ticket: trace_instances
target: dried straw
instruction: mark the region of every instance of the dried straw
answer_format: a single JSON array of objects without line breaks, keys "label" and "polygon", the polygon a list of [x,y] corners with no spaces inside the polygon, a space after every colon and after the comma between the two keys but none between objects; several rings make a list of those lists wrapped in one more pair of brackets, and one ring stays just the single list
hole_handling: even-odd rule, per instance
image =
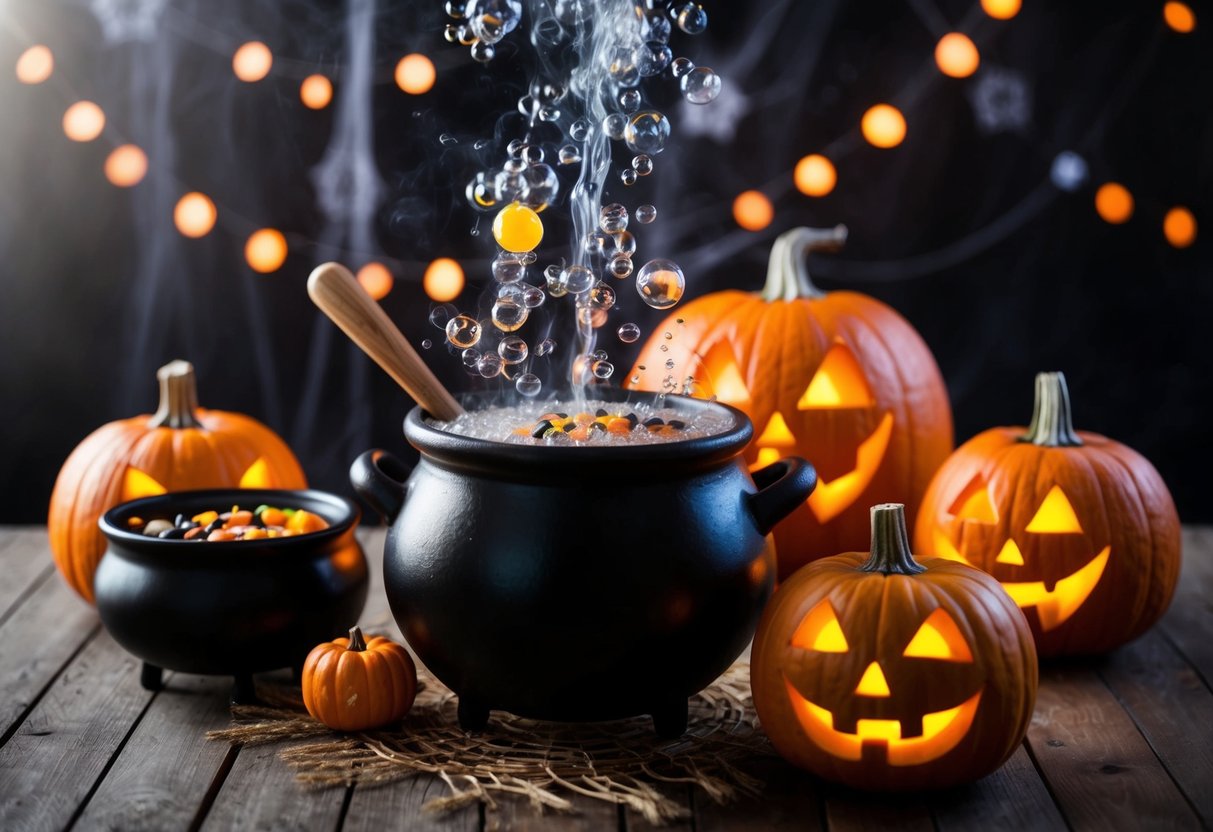
[{"label": "dried straw", "polygon": [[308,788],[357,785],[361,788],[380,786],[423,773],[439,776],[450,792],[425,804],[426,811],[445,812],[479,801],[494,810],[497,796],[508,795],[527,801],[536,811],[572,812],[578,796],[627,806],[655,825],[685,817],[686,808],[661,790],[663,785],[691,784],[719,804],[759,794],[764,784],[738,768],[747,761],[774,753],[759,727],[750,694],[748,664],[741,660],[691,701],[688,732],[676,740],[658,740],[647,716],[605,723],[572,724],[537,722],[497,711],[483,734],[467,734],[457,726],[455,695],[422,670],[421,689],[413,708],[399,729],[346,733],[332,731],[305,713],[298,688],[259,684],[258,695],[264,705],[233,707],[234,727],[207,733],[209,739],[244,745],[310,740],[282,751],[279,756],[296,770],[296,778]]}]

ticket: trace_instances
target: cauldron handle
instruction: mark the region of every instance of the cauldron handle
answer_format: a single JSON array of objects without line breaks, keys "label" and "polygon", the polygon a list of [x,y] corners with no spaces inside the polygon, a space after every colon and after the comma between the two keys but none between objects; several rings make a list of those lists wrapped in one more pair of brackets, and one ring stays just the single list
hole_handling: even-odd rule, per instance
[{"label": "cauldron handle", "polygon": [[389,522],[393,521],[403,506],[409,467],[391,453],[381,449],[372,449],[360,455],[352,464],[350,470],[350,481],[356,492]]},{"label": "cauldron handle", "polygon": [[813,466],[801,457],[786,457],[754,472],[752,476],[760,490],[748,496],[749,507],[759,531],[764,535],[770,533],[776,524],[805,501],[817,485],[817,476]]}]

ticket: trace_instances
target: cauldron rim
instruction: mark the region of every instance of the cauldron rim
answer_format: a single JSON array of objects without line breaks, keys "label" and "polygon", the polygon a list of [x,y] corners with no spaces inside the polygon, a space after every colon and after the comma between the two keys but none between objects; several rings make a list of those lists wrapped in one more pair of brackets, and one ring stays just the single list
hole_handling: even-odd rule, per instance
[{"label": "cauldron rim", "polygon": [[[725,403],[667,393],[664,397],[668,405],[681,412],[716,409],[725,411],[733,418],[733,425],[725,431],[704,437],[651,444],[623,446],[554,446],[517,444],[477,438],[445,431],[429,423],[430,414],[418,406],[411,409],[404,420],[404,433],[407,441],[425,457],[458,468],[516,474],[520,471],[551,473],[568,470],[584,472],[587,465],[599,473],[615,470],[635,473],[676,463],[678,471],[685,472],[731,459],[749,443],[753,435],[753,424],[744,412]],[[592,389],[588,395],[608,401],[653,403],[662,395],[651,391],[632,391],[606,386]],[[479,409],[498,403],[500,396],[489,394],[467,394],[460,398],[467,409]]]}]

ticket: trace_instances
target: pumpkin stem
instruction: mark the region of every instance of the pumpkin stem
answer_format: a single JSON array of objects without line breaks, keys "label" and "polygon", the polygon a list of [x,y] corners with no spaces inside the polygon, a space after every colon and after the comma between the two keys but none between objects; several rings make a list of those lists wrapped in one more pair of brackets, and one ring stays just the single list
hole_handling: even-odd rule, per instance
[{"label": "pumpkin stem", "polygon": [[159,408],[149,421],[149,428],[167,427],[172,428],[198,428],[203,427],[194,414],[198,407],[196,381],[192,364],[182,360],[175,360],[160,368],[157,372],[160,390]]},{"label": "pumpkin stem", "polygon": [[1043,372],[1037,374],[1035,381],[1035,399],[1032,419],[1027,431],[1019,440],[1045,447],[1068,447],[1081,446],[1083,442],[1073,429],[1068,389],[1062,372]]},{"label": "pumpkin stem", "polygon": [[875,505],[870,509],[872,532],[870,558],[859,568],[865,572],[882,572],[887,575],[892,574],[912,575],[926,571],[926,567],[916,561],[910,549],[904,513],[904,505],[896,503]]},{"label": "pumpkin stem", "polygon": [[367,645],[362,632],[357,625],[349,630],[349,641],[348,650],[356,652],[361,652],[367,650]]},{"label": "pumpkin stem", "polygon": [[791,301],[800,298],[820,298],[825,294],[812,283],[807,268],[807,255],[815,251],[838,252],[847,239],[847,228],[841,224],[830,229],[796,228],[779,235],[771,249],[766,283],[762,293],[763,299],[768,302],[779,300]]}]

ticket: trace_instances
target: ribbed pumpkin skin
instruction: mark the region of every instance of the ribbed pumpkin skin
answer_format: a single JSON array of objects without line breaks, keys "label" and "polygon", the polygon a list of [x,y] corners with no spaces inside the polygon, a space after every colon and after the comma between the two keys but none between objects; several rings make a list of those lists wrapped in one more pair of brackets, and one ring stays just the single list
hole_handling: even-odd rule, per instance
[{"label": "ribbed pumpkin skin", "polygon": [[384,726],[401,720],[412,706],[417,690],[415,663],[404,647],[384,637],[373,637],[366,641],[366,650],[350,650],[350,638],[343,637],[313,648],[305,663],[302,678],[302,689],[305,706],[311,715],[332,729],[347,731],[355,731]]},{"label": "ribbed pumpkin skin", "polygon": [[[250,466],[259,459],[264,460],[266,478],[257,487],[293,489],[306,487],[305,475],[289,447],[268,426],[241,414],[197,408],[187,415],[198,427],[151,427],[153,416],[145,415],[112,422],[94,431],[75,448],[61,468],[51,496],[48,519],[51,551],[56,565],[68,584],[88,602],[93,603],[93,576],[106,548],[105,539],[98,527],[98,517],[123,500],[127,469],[133,467],[149,476],[167,491],[237,487]],[[192,368],[187,383],[192,390]]]},{"label": "ribbed pumpkin skin", "polygon": [[[836,291],[817,298],[765,301],[760,294],[729,290],[704,296],[687,304],[655,329],[627,380],[630,389],[661,390],[666,360],[673,359],[679,374],[696,376],[706,394],[713,392],[701,368],[705,357],[722,341],[727,342],[749,394],[749,402],[725,401],[744,410],[754,423],[755,437],[746,454],[750,464],[757,461],[760,435],[776,411],[781,414],[797,441],[791,452],[810,460],[819,474],[819,487],[856,469],[857,446],[875,432],[886,413],[892,413],[892,431],[884,457],[867,487],[840,513],[822,523],[806,503],[778,525],[774,533],[781,581],[811,560],[846,551],[862,550],[869,544],[869,505],[884,502],[904,503],[913,518],[931,476],[953,448],[952,411],[940,372],[927,345],[903,317],[882,302],[856,292]],[[874,403],[867,408],[800,410],[798,404],[836,338],[841,338],[862,369]]]},{"label": "ribbed pumpkin skin", "polygon": [[[848,553],[812,562],[783,583],[763,614],[755,638],[751,663],[752,694],[762,725],[780,754],[792,763],[830,781],[865,790],[894,791],[944,788],[978,779],[997,769],[1020,745],[1030,722],[1038,683],[1037,657],[1030,633],[1019,609],[989,576],[971,567],[939,558],[920,561],[927,571],[912,576],[859,571],[868,553]],[[890,766],[880,748],[858,760],[839,759],[808,739],[794,711],[787,686],[793,679],[813,702],[854,727],[856,719],[912,717],[953,707],[982,690],[971,728],[956,745],[937,759],[911,765]],[[901,656],[922,623],[938,607],[943,607],[956,623],[973,655],[971,664]],[[836,612],[850,648],[844,653],[819,653],[791,647],[791,638],[803,619],[825,598]],[[888,700],[869,700],[854,693],[867,667],[878,660],[888,681]]]},{"label": "ribbed pumpkin skin", "polygon": [[[1178,580],[1181,561],[1180,522],[1172,499],[1158,472],[1144,457],[1126,446],[1093,432],[1076,432],[1084,444],[1076,447],[1043,447],[1021,440],[1027,428],[1004,427],[987,430],[962,445],[942,466],[926,492],[916,526],[915,547],[919,552],[939,554],[935,535],[940,532],[972,564],[1003,582],[1030,582],[1062,579],[1084,566],[1106,546],[1111,547],[1105,571],[1088,598],[1071,617],[1047,632],[1042,630],[1040,620],[1030,606],[1025,611],[1041,656],[1103,653],[1141,635],[1160,618],[1169,605]],[[1082,534],[1042,535],[1024,530],[1054,484],[1059,486],[1069,500],[1082,527]],[[948,512],[960,492],[978,475],[984,478],[999,517],[992,525],[958,519]],[[1023,555],[1023,566],[999,563],[995,560],[1008,539],[1013,539]]]}]

